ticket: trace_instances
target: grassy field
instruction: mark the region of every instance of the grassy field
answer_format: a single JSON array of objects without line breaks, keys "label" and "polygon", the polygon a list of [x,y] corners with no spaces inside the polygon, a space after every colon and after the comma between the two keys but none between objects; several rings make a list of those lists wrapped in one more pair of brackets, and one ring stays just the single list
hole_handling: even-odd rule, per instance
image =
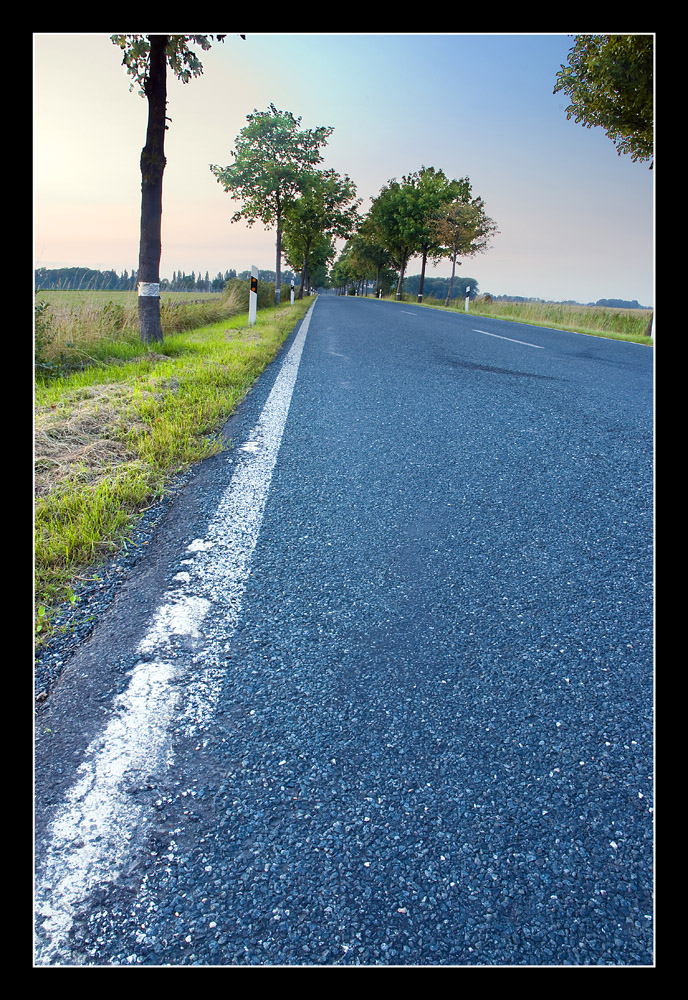
[{"label": "grassy field", "polygon": [[[620,309],[605,307],[543,302],[511,302],[499,301],[487,302],[481,298],[470,302],[469,311],[472,315],[489,317],[557,329],[651,345],[654,340],[645,333],[653,310],[635,309]],[[432,308],[444,308],[444,301],[425,297],[422,305]],[[464,311],[464,300],[456,301],[448,307],[452,311]],[[415,297],[406,296],[406,301],[415,301]]]},{"label": "grassy field", "polygon": [[120,548],[141,512],[155,501],[179,472],[221,449],[218,433],[257,376],[271,360],[313,301],[308,299],[274,308],[260,302],[256,325],[248,326],[247,295],[235,290],[224,296],[204,296],[202,301],[165,300],[163,295],[163,342],[150,348],[140,343],[136,326],[136,294],[43,292],[37,295],[34,476],[35,508],[35,614],[38,645],[50,637],[54,612],[64,600],[74,600],[75,582]]}]

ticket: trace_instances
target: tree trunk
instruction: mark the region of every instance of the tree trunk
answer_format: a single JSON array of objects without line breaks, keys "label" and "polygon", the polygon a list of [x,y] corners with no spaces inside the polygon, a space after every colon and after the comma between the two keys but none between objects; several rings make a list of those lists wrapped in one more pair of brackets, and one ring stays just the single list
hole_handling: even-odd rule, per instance
[{"label": "tree trunk", "polygon": [[421,270],[419,290],[417,299],[418,303],[422,303],[423,294],[424,280],[426,266],[427,254],[427,250],[424,248],[422,256],[422,266]]},{"label": "tree trunk", "polygon": [[306,270],[306,263],[304,258],[301,271],[299,286],[299,291],[296,299],[302,300],[303,298],[305,280]]},{"label": "tree trunk", "polygon": [[403,281],[406,264],[406,262],[403,262],[399,272],[399,275],[396,293],[396,300],[400,300],[402,296],[402,291]]},{"label": "tree trunk", "polygon": [[146,142],[141,155],[142,188],[138,285],[138,315],[141,341],[146,343],[163,341],[160,314],[160,274],[162,195],[162,182],[165,165],[164,146],[166,102],[166,51],[168,35],[151,35],[149,75],[143,87],[148,101],[148,120]]},{"label": "tree trunk", "polygon": [[281,296],[281,256],[282,234],[281,219],[278,213],[277,221],[276,250],[276,264],[275,273],[276,271],[275,284],[274,305],[279,307]]},{"label": "tree trunk", "polygon": [[308,240],[303,259],[301,274],[301,278],[298,299],[303,300],[304,288],[306,287],[308,279],[308,267],[307,263],[311,240]]},{"label": "tree trunk", "polygon": [[445,307],[448,307],[451,295],[453,289],[453,285],[455,276],[455,271],[457,263],[456,259],[457,255],[457,249],[454,249],[452,265],[452,272],[447,295],[445,302]]}]

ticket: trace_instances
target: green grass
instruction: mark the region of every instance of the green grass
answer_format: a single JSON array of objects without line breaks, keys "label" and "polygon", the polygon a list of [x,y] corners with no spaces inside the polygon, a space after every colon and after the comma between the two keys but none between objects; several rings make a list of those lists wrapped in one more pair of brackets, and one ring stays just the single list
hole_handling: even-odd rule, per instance
[{"label": "green grass", "polygon": [[[558,303],[486,301],[479,299],[470,302],[469,315],[489,317],[532,325],[649,345],[653,345],[653,339],[644,335],[653,310],[633,309],[618,309],[606,307],[577,305]],[[433,299],[424,297],[423,307],[445,309],[444,300]],[[464,300],[448,306],[449,311],[464,311]],[[405,302],[416,302],[415,297],[406,296]]]},{"label": "green grass", "polygon": [[[101,561],[121,548],[141,512],[163,494],[178,473],[222,448],[218,431],[312,303],[307,299],[292,306],[258,310],[256,325],[247,326],[247,311],[182,332],[170,333],[152,349],[140,343],[135,332],[123,326],[115,336],[108,322],[108,310],[101,309],[104,319],[99,337],[93,303],[88,304],[88,318],[78,317],[84,337],[75,336],[73,323],[69,339],[55,349],[56,338],[51,341],[53,365],[37,369],[35,392],[35,598],[37,643],[50,637],[52,617],[61,603],[74,598],[76,580],[94,571]],[[46,310],[43,318],[54,331],[60,317]]]}]

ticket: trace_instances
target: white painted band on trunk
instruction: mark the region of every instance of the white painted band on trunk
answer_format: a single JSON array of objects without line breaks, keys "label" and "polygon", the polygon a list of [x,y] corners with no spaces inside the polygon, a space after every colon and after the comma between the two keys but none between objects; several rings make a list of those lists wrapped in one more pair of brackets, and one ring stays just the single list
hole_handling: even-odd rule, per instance
[{"label": "white painted band on trunk", "polygon": [[138,295],[144,297],[159,297],[160,289],[160,284],[158,283],[138,282]]}]

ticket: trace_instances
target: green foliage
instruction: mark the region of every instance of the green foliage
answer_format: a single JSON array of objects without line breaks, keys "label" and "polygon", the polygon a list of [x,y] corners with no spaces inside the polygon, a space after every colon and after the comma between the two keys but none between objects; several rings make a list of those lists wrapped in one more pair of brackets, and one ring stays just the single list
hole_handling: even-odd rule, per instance
[{"label": "green foliage", "polygon": [[[342,266],[348,274],[348,279],[343,272],[339,277],[349,280],[375,280],[377,290],[382,289],[385,295],[392,286],[394,279],[394,272],[390,269],[391,257],[375,227],[373,220],[369,214],[361,222],[357,231],[347,243],[341,258]],[[336,280],[335,284],[339,288],[346,281]]]},{"label": "green foliage", "polygon": [[578,35],[568,57],[568,66],[561,66],[553,93],[564,92],[572,101],[566,109],[567,118],[573,118],[587,128],[601,126],[617,148],[618,153],[630,154],[633,162],[653,160],[653,36],[649,35],[628,35]]},{"label": "green foliage", "polygon": [[437,261],[447,255],[448,251],[438,234],[435,221],[446,212],[447,206],[460,200],[465,200],[470,190],[470,184],[467,179],[449,181],[442,170],[423,166],[420,171],[404,178],[405,182],[412,183],[420,224],[418,252]]},{"label": "green foliage", "polygon": [[330,262],[335,253],[334,241],[338,238],[348,238],[358,222],[357,209],[361,199],[354,201],[356,188],[347,175],[343,178],[333,170],[321,171],[313,170],[302,173],[300,188],[300,196],[288,206],[285,212],[283,232],[283,250],[287,263],[297,271],[301,272],[301,295],[307,278]]},{"label": "green foliage", "polygon": [[[204,51],[210,50],[213,35],[202,35],[169,35],[166,50],[166,59],[175,76],[183,83],[187,83],[192,78],[202,74],[202,64],[198,56],[188,44],[197,45]],[[145,88],[149,70],[150,54],[150,36],[138,34],[113,34],[110,40],[123,51],[122,63],[133,80],[130,86],[130,90],[138,85],[140,95],[145,97]],[[217,41],[222,41],[226,35],[215,35]]]},{"label": "green foliage", "polygon": [[236,148],[232,153],[235,162],[226,167],[210,164],[210,170],[232,199],[239,201],[243,204],[232,216],[233,222],[244,219],[250,227],[259,219],[267,229],[276,226],[276,256],[275,305],[280,302],[282,239],[282,226],[285,212],[301,192],[304,175],[322,161],[320,151],[334,128],[323,126],[307,130],[300,130],[301,117],[297,118],[290,112],[278,110],[272,102],[266,112],[256,110],[246,118],[248,123],[240,132],[236,140]]},{"label": "green foliage", "polygon": [[424,280],[426,260],[451,257],[455,268],[457,255],[470,255],[486,248],[488,239],[496,229],[494,222],[486,216],[481,198],[471,198],[471,185],[468,178],[449,180],[442,170],[423,166],[420,171],[403,177],[401,182],[391,179],[373,200],[370,211],[359,227],[357,237],[349,247],[349,263],[360,267],[394,268],[398,274],[397,296],[401,295],[405,270],[409,260],[416,256],[422,256],[422,275]]},{"label": "green foliage", "polygon": [[443,256],[456,257],[454,256],[468,257],[484,251],[487,247],[490,238],[497,230],[494,221],[487,217],[483,200],[478,197],[470,199],[470,184],[469,195],[444,205],[431,222],[435,236],[443,251]]},{"label": "green foliage", "polygon": [[236,149],[231,152],[235,162],[227,167],[211,165],[210,170],[232,199],[243,202],[242,207],[231,217],[234,222],[244,219],[250,227],[259,219],[268,228],[280,223],[287,204],[299,194],[301,173],[321,162],[320,149],[334,129],[328,127],[305,130],[298,129],[302,118],[295,118],[291,112],[279,111],[272,102],[267,111],[261,112],[256,110],[247,116],[248,123],[236,137]]},{"label": "green foliage", "polygon": [[371,224],[381,245],[388,251],[391,265],[403,273],[410,257],[414,255],[418,250],[422,228],[422,219],[419,218],[414,197],[413,182],[404,180],[401,184],[394,177],[381,190],[379,194],[373,201],[370,212]]}]

